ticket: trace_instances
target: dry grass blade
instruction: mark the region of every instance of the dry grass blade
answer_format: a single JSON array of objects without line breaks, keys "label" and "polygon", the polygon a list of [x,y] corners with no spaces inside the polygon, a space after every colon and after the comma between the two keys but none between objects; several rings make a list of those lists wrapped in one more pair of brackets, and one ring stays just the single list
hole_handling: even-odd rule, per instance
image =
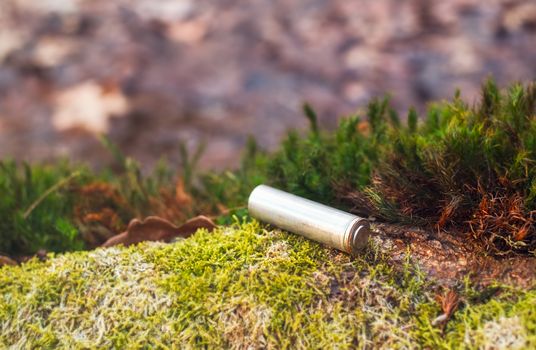
[{"label": "dry grass blade", "polygon": [[35,209],[41,203],[51,194],[67,184],[68,183],[73,179],[80,175],[80,171],[79,173],[78,171],[73,173],[69,176],[68,177],[61,180],[44,192],[37,200],[33,202],[29,208],[24,212],[23,217],[26,220]]},{"label": "dry grass blade", "polygon": [[478,209],[469,223],[473,236],[478,239],[484,241],[490,251],[496,251],[500,247],[503,252],[500,254],[507,254],[513,247],[519,251],[528,251],[536,245],[535,211],[527,212],[523,204],[523,197],[518,194],[503,195],[483,193]]},{"label": "dry grass blade", "polygon": [[441,308],[443,313],[431,322],[435,326],[441,325],[443,328],[449,320],[457,309],[460,303],[460,299],[458,293],[453,290],[448,290],[445,294],[436,296],[436,301],[441,304]]}]

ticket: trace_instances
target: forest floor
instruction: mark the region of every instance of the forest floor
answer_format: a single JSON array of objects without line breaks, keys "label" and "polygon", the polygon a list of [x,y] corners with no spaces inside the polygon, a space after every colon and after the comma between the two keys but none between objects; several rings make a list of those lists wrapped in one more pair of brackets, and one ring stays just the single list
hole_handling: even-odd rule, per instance
[{"label": "forest floor", "polygon": [[175,165],[180,161],[179,142],[187,142],[190,149],[210,139],[200,164],[205,169],[225,169],[238,166],[237,154],[243,147],[249,134],[255,135],[261,147],[274,150],[289,128],[305,128],[307,123],[300,117],[300,104],[309,100],[317,110],[322,125],[334,128],[340,116],[349,115],[372,98],[390,93],[395,109],[400,112],[414,106],[421,112],[429,101],[450,98],[455,88],[460,88],[469,103],[478,97],[480,84],[490,74],[502,85],[534,78],[536,70],[536,4],[529,0],[501,0],[495,1],[455,0],[438,3],[423,0],[399,1],[293,0],[252,2],[243,0],[208,1],[204,0],[157,1],[139,0],[75,0],[2,0],[0,8],[0,159],[9,156],[29,161],[49,160],[64,157],[91,163],[93,167],[104,168],[112,161],[94,136],[104,132],[128,155],[140,161],[146,170],[151,169],[162,155]]}]

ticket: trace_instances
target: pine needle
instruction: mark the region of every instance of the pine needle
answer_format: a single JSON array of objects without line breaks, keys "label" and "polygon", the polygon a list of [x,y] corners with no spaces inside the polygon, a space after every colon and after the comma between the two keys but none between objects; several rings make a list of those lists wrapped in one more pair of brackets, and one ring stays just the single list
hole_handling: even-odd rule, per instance
[{"label": "pine needle", "polygon": [[72,180],[80,175],[80,171],[76,171],[67,177],[61,180],[45,191],[37,200],[33,202],[31,206],[24,212],[23,217],[26,220],[35,209],[38,206],[51,194],[59,189],[64,186]]}]

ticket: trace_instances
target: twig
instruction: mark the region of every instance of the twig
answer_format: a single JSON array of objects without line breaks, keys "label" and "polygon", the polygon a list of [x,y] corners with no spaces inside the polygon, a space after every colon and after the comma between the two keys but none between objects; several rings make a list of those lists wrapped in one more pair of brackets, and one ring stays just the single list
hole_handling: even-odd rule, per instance
[{"label": "twig", "polygon": [[29,216],[41,202],[43,202],[49,195],[65,185],[69,182],[76,177],[80,175],[80,171],[76,171],[67,177],[58,182],[44,192],[37,200],[33,202],[31,206],[24,212],[23,217],[26,220]]}]

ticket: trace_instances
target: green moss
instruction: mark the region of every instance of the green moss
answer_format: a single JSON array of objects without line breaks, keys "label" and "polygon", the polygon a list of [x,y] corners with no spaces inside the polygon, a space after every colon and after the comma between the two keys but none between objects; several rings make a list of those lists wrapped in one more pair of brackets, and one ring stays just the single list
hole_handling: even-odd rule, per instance
[{"label": "green moss", "polygon": [[73,222],[69,219],[75,200],[74,196],[67,190],[72,182],[78,180],[86,174],[86,169],[81,168],[74,170],[68,163],[60,163],[53,166],[40,166],[18,165],[13,161],[0,161],[0,252],[15,254],[33,253],[42,248],[54,251],[61,251],[73,249],[82,249],[84,245]]},{"label": "green moss", "polygon": [[313,114],[308,106],[305,113],[311,121],[311,131],[303,138],[291,132],[283,143],[281,148],[268,162],[268,178],[281,188],[328,204],[342,206],[361,214],[371,215],[393,222],[403,222],[469,232],[480,241],[488,252],[500,254],[511,252],[536,254],[536,166],[536,84],[512,84],[510,88],[501,91],[490,79],[483,87],[481,100],[472,107],[462,100],[459,93],[450,101],[431,104],[419,124],[417,112],[411,108],[408,113],[406,126],[402,123],[396,112],[389,106],[388,99],[373,100],[365,111],[343,120],[335,133],[319,131]]},{"label": "green moss", "polygon": [[500,341],[510,340],[524,348],[536,346],[535,316],[536,291],[504,287],[502,293],[483,302],[479,292],[468,287],[461,293],[468,301],[447,325],[444,335],[431,321],[441,313],[434,299],[436,285],[425,278],[409,261],[396,269],[372,246],[364,256],[354,259],[294,235],[265,229],[255,221],[221,228],[213,233],[200,231],[190,239],[171,244],[147,243],[127,248],[113,248],[59,255],[43,263],[35,260],[21,266],[0,268],[0,347],[29,348],[90,348],[94,347],[163,348],[213,347],[330,348],[336,344],[340,348],[400,348],[428,346],[432,348],[475,348],[496,345],[496,330],[508,332]]},{"label": "green moss", "polygon": [[[181,164],[178,170],[173,170],[162,160],[150,174],[143,175],[139,163],[125,156],[108,140],[104,139],[105,144],[116,158],[115,172],[110,167],[100,172],[92,171],[86,167],[62,162],[47,165],[19,163],[11,160],[0,160],[0,253],[13,256],[34,254],[40,249],[57,252],[87,249],[105,241],[97,239],[88,239],[88,236],[106,237],[122,232],[130,220],[151,215],[161,216],[178,224],[197,214],[211,215],[220,213],[222,208],[236,208],[240,214],[244,212],[244,202],[252,188],[265,181],[266,157],[258,148],[253,138],[248,142],[240,169],[232,172],[197,174],[196,167],[202,148],[190,155],[185,147],[181,147]],[[230,222],[234,210],[217,220],[221,223]]]}]

